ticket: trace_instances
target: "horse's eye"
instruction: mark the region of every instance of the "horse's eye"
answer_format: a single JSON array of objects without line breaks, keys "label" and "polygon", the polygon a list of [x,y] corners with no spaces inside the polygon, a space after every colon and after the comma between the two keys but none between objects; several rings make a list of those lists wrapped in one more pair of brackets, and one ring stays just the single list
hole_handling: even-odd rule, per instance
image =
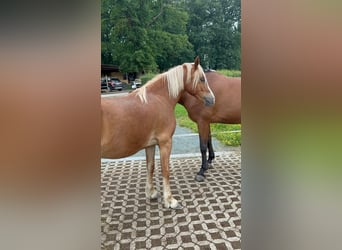
[{"label": "horse's eye", "polygon": [[201,82],[205,82],[205,78],[203,77],[201,77],[200,80]]}]

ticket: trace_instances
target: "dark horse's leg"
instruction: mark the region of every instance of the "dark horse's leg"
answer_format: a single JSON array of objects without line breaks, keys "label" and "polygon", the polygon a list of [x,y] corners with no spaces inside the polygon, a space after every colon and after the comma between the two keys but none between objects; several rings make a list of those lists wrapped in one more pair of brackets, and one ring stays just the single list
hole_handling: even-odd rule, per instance
[{"label": "dark horse's leg", "polygon": [[198,124],[200,148],[202,159],[202,164],[199,172],[196,174],[195,179],[195,180],[200,182],[205,180],[205,177],[204,172],[208,169],[207,165],[208,166],[207,158],[206,154],[209,141],[210,127],[209,123],[203,122],[204,121],[196,123]]},{"label": "dark horse's leg", "polygon": [[208,146],[209,155],[208,160],[208,167],[209,169],[212,162],[212,161],[215,157],[215,154],[213,149],[212,140],[210,128],[210,124],[209,126],[209,131]]}]

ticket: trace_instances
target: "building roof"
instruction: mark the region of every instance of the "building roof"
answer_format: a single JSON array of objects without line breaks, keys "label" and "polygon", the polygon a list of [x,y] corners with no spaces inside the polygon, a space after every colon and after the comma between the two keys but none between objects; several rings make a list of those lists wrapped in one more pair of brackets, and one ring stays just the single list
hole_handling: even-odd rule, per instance
[{"label": "building roof", "polygon": [[101,64],[101,71],[102,71],[118,72],[119,71],[119,67],[115,65],[107,64]]}]

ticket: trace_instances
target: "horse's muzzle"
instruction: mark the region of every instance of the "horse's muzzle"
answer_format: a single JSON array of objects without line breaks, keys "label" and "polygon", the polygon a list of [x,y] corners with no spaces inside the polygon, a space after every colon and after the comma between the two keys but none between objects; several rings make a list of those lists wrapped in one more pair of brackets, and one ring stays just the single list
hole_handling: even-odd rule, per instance
[{"label": "horse's muzzle", "polygon": [[205,97],[204,95],[204,100],[205,106],[211,106],[215,104],[215,98],[211,95],[206,95]]}]

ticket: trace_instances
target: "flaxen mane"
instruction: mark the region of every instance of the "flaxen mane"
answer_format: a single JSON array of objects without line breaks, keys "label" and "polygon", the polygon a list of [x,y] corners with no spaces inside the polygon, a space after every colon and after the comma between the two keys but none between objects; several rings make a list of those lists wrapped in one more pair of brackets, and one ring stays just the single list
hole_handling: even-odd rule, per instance
[{"label": "flaxen mane", "polygon": [[[191,77],[191,68],[194,63],[185,63],[185,64],[174,67],[163,73],[156,76],[145,84],[145,85],[140,88],[136,90],[136,94],[140,99],[143,103],[147,103],[146,87],[152,84],[155,84],[158,80],[162,78],[162,80],[167,82],[168,88],[169,96],[175,99],[184,88],[183,78],[184,76],[183,65],[185,65],[187,72],[186,76],[187,76],[186,82],[189,82]],[[196,85],[201,75],[205,76],[202,68],[199,64],[198,67],[194,75],[193,88],[196,88]]]}]

